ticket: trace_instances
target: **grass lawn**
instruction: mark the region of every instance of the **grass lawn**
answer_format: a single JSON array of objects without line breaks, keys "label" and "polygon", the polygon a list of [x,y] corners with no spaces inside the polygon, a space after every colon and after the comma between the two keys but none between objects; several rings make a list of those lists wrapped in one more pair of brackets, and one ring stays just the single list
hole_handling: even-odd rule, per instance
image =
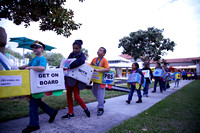
[{"label": "grass lawn", "polygon": [[174,132],[183,133],[181,132],[199,133],[200,131],[200,80],[197,80],[187,85],[178,91],[177,91],[169,96],[163,100],[159,102],[147,110],[132,118],[115,127],[108,131],[108,133],[125,132],[125,133],[146,132],[170,132],[168,133]]},{"label": "grass lawn", "polygon": [[[7,99],[0,99],[0,122],[11,120],[18,118],[24,117],[29,115],[29,110],[28,105],[29,107],[28,98],[24,97],[25,98]],[[62,109],[66,107],[67,107],[66,92],[65,92],[60,96],[45,96],[42,98],[44,102],[45,102],[50,106],[56,109]],[[91,102],[96,101],[96,99],[93,95],[91,90],[82,90],[81,92],[80,90],[80,95],[84,102],[87,103]],[[124,92],[110,91],[106,91],[105,98],[109,98],[119,96],[121,95],[128,94]],[[40,113],[42,113],[42,110],[39,110]],[[79,105],[75,103],[74,101],[74,105]]]}]

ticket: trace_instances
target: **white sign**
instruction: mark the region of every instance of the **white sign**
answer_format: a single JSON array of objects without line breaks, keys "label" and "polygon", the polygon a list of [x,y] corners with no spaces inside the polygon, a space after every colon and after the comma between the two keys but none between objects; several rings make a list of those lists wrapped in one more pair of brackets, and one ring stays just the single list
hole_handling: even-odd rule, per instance
[{"label": "white sign", "polygon": [[42,72],[38,72],[36,71],[30,70],[30,74],[31,88],[31,92],[32,94],[37,93],[50,91],[61,90],[65,89],[64,80],[64,76],[63,69],[61,68],[59,69],[48,69]]},{"label": "white sign", "polygon": [[85,64],[82,65],[78,67],[73,69],[68,69],[70,70],[66,72],[65,70],[65,76],[67,76],[82,82],[88,85],[89,85],[90,81],[91,80],[94,69],[94,68],[91,67]]},{"label": "white sign", "polygon": [[18,75],[20,76],[0,76],[0,87],[13,86],[22,86],[22,76]]},{"label": "white sign", "polygon": [[53,85],[58,86],[62,84],[59,82],[61,73],[57,71],[52,72],[54,71],[50,72],[42,73],[39,73],[35,76],[37,76],[36,80],[37,80],[36,82],[38,87],[42,87],[50,85]]}]

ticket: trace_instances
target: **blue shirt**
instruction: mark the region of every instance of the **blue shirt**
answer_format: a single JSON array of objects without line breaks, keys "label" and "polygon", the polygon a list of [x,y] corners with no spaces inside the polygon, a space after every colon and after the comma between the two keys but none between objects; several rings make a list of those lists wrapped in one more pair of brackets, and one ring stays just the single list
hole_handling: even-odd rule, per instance
[{"label": "blue shirt", "polygon": [[43,56],[39,57],[35,57],[27,64],[30,66],[42,66],[46,68],[47,64],[47,61],[45,57]]}]

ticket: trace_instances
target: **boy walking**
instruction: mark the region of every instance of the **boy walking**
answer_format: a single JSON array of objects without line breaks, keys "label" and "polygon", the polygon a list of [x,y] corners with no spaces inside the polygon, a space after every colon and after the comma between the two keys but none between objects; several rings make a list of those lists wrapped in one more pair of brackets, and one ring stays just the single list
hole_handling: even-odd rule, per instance
[{"label": "boy walking", "polygon": [[[95,69],[96,72],[104,72],[102,73],[110,71],[107,59],[105,58],[104,57],[106,53],[106,49],[104,47],[100,47],[97,53],[98,57],[94,58],[92,61],[90,65],[96,66],[103,67],[103,69]],[[97,83],[93,83],[92,91],[94,96],[95,96],[98,102],[97,109],[98,107],[97,115],[100,116],[104,113],[104,100],[105,92],[105,88],[101,88],[100,86],[101,85]]]},{"label": "boy walking", "polygon": [[[46,113],[50,116],[49,123],[51,123],[54,121],[56,114],[57,116],[58,111],[50,107],[40,99],[36,99],[31,96],[30,95],[29,108],[29,115],[30,119],[29,124],[26,128],[22,130],[22,133],[29,133],[36,130],[40,129],[39,123],[38,108],[39,107]],[[45,48],[45,45],[42,43],[38,41],[34,41],[34,42],[31,46],[32,50],[33,48],[33,54],[34,52],[35,56],[28,64],[29,65],[19,66],[19,69],[31,69],[35,71],[43,71],[46,69],[47,61],[45,57],[43,56],[43,52]]]}]

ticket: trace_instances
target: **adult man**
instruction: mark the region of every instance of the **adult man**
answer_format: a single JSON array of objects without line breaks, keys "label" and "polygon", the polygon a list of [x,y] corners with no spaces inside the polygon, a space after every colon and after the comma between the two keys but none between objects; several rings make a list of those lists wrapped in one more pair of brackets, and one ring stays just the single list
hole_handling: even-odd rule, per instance
[{"label": "adult man", "polygon": [[[22,133],[29,133],[36,130],[40,129],[39,123],[38,108],[39,107],[46,113],[50,116],[49,123],[51,123],[54,121],[56,114],[57,116],[58,111],[50,107],[40,99],[36,99],[31,96],[30,95],[29,108],[29,115],[30,119],[29,124],[27,127],[28,128],[23,129]],[[38,41],[34,41],[34,42],[31,46],[32,50],[33,48],[33,54],[34,52],[35,56],[27,65],[21,66],[20,65],[19,69],[26,69],[30,70],[31,69],[35,71],[43,71],[46,69],[47,61],[45,57],[43,56],[43,52],[45,48],[45,45],[42,43]]]}]

